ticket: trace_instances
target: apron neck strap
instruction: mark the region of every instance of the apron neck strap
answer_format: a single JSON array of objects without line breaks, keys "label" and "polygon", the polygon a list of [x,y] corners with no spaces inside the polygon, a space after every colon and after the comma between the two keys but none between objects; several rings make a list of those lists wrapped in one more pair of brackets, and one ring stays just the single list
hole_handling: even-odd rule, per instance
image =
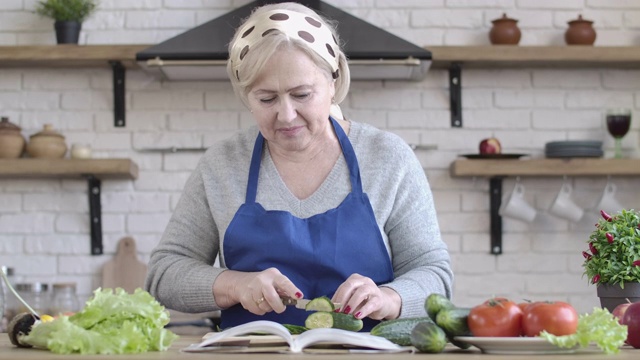
[{"label": "apron neck strap", "polygon": [[[352,191],[357,194],[362,194],[362,186],[358,162],[353,147],[346,134],[342,128],[333,117],[329,117],[330,120],[338,139],[350,173],[350,179]],[[249,175],[247,187],[245,203],[255,203],[257,190],[257,186],[261,160],[264,143],[264,136],[259,132],[255,142],[249,171]]]}]

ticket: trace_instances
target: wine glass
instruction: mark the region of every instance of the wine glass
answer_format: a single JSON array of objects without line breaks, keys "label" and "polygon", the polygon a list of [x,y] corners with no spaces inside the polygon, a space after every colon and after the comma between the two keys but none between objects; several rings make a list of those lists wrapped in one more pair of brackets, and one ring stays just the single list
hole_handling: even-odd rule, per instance
[{"label": "wine glass", "polygon": [[630,128],[631,118],[631,109],[617,108],[615,109],[608,109],[606,113],[606,118],[607,128],[609,132],[615,139],[615,158],[622,158],[622,138],[626,135]]}]

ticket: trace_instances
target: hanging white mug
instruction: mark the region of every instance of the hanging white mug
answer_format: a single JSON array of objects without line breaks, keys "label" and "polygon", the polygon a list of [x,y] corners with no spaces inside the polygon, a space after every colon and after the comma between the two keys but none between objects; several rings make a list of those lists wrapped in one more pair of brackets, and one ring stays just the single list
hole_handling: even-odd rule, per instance
[{"label": "hanging white mug", "polygon": [[576,222],[578,222],[582,218],[584,214],[584,210],[573,201],[571,197],[572,191],[572,186],[568,182],[564,182],[560,190],[552,204],[550,208],[549,207],[549,212],[558,217]]},{"label": "hanging white mug", "polygon": [[529,204],[524,197],[525,189],[523,185],[516,181],[513,191],[503,200],[499,210],[499,214],[504,217],[509,217],[528,222],[532,222],[535,218],[537,214],[536,209]]},{"label": "hanging white mug", "polygon": [[594,210],[598,211],[603,210],[610,214],[616,213],[623,209],[623,207],[618,201],[615,196],[616,192],[616,185],[608,181],[605,186],[604,190]]}]

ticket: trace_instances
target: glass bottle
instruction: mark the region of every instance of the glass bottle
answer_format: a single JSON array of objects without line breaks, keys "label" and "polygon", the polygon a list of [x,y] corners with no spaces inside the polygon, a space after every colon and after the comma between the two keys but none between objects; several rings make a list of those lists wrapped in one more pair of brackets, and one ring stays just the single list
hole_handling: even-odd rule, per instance
[{"label": "glass bottle", "polygon": [[[39,282],[32,283],[20,283],[16,284],[15,289],[25,302],[30,305],[30,307],[40,315],[47,314],[49,313],[50,298],[48,290],[48,284]],[[16,313],[29,312],[29,311],[25,306],[18,302]]]},{"label": "glass bottle", "polygon": [[53,283],[53,293],[51,307],[51,315],[54,316],[61,314],[66,315],[71,315],[79,310],[79,301],[76,294],[76,283]]},{"label": "glass bottle", "polygon": [[[9,291],[5,281],[1,280],[0,283],[0,332],[7,332],[8,324],[11,319],[7,317],[9,315],[7,302],[9,298]],[[2,266],[1,265],[0,269],[4,274],[9,282],[11,282],[13,275],[13,268]]]}]

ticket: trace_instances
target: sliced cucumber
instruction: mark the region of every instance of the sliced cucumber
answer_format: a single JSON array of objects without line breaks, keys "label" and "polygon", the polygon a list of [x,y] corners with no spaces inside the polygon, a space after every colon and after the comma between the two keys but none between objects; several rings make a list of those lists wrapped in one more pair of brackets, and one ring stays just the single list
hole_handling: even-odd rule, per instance
[{"label": "sliced cucumber", "polygon": [[353,315],[333,312],[318,311],[309,315],[305,321],[305,327],[309,329],[322,328],[335,328],[352,331],[360,331],[363,327],[363,321],[360,319],[356,319]]},{"label": "sliced cucumber", "polygon": [[309,329],[322,328],[333,328],[333,318],[329,312],[316,312],[309,315],[305,321],[305,327]]},{"label": "sliced cucumber", "polygon": [[325,296],[312,299],[305,307],[305,311],[318,311],[331,312],[335,310],[335,308],[331,300]]}]

